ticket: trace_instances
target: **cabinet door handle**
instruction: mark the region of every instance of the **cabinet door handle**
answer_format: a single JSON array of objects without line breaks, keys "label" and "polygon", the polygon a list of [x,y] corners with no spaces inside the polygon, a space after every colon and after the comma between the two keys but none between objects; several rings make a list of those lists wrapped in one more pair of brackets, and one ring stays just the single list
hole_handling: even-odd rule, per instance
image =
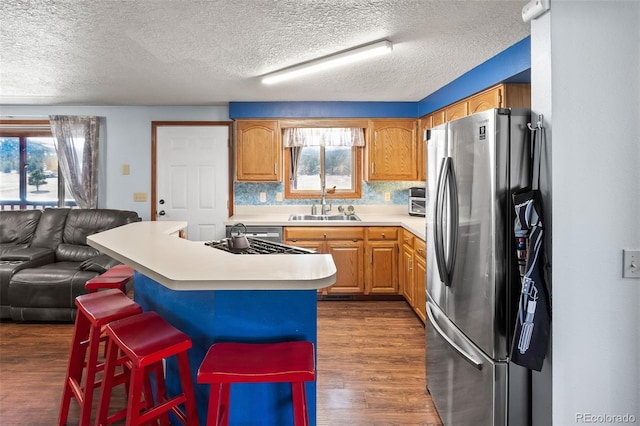
[{"label": "cabinet door handle", "polygon": [[408,259],[408,271],[412,271],[412,259]]},{"label": "cabinet door handle", "polygon": [[383,238],[385,238],[385,233],[382,233],[381,236]]},{"label": "cabinet door handle", "polygon": [[371,165],[371,173],[374,174],[375,174],[375,163],[372,162]]}]

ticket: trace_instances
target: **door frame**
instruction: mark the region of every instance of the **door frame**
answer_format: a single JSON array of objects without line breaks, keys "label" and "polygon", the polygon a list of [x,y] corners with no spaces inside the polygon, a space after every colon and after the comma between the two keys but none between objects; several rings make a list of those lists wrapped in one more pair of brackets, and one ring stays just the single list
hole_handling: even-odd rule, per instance
[{"label": "door frame", "polygon": [[229,184],[228,191],[228,211],[229,217],[233,216],[234,196],[233,186],[234,182],[233,177],[233,126],[233,121],[152,121],[151,148],[151,210],[150,208],[151,221],[156,221],[157,213],[157,128],[163,126],[182,126],[186,127],[195,126],[228,126],[228,139],[227,143],[228,151],[228,180]]}]

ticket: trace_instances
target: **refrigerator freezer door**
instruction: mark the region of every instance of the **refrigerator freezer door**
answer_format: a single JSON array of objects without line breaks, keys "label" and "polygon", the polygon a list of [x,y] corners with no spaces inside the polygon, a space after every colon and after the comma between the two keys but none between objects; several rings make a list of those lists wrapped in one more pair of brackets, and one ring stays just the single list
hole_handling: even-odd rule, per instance
[{"label": "refrigerator freezer door", "polygon": [[441,279],[441,273],[438,269],[436,259],[434,227],[435,211],[435,207],[437,195],[439,178],[442,174],[442,167],[447,156],[447,141],[446,136],[447,128],[447,124],[443,124],[430,130],[430,136],[427,142],[427,175],[426,184],[427,200],[426,219],[427,275],[426,279],[428,292],[430,293],[433,300],[441,309],[446,309],[446,287],[444,283]]},{"label": "refrigerator freezer door", "polygon": [[462,335],[431,300],[427,303],[427,312],[429,320],[427,324],[427,386],[444,425],[463,426],[506,426],[507,395],[507,363],[494,362]]},{"label": "refrigerator freezer door", "polygon": [[501,307],[496,305],[504,299],[504,270],[505,244],[503,211],[505,197],[509,196],[506,186],[508,169],[509,117],[501,114],[495,109],[450,122],[447,138],[457,185],[458,220],[456,258],[452,274],[452,280],[447,297],[446,314],[457,327],[492,359],[506,359],[507,355],[504,318],[498,318]]}]

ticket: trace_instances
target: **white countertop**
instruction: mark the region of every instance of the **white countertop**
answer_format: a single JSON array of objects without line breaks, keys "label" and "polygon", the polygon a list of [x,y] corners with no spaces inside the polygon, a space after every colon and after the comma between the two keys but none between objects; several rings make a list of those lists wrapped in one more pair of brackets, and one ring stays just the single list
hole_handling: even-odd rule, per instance
[{"label": "white countertop", "polygon": [[[247,208],[239,209],[238,213],[226,220],[224,225],[232,225],[238,223],[242,223],[246,225],[277,226],[392,226],[402,227],[424,240],[426,232],[426,223],[424,217],[411,216],[402,212],[405,208],[393,208],[389,209],[357,207],[355,213],[362,221],[319,221],[315,220],[305,221],[288,221],[290,214],[309,213],[309,208],[291,207],[284,206],[276,208],[271,207],[263,208]],[[333,211],[328,214],[338,213]]]},{"label": "white countertop", "polygon": [[328,287],[335,282],[336,268],[331,255],[325,254],[299,255],[291,254],[247,255],[237,255],[205,246],[203,242],[188,241],[177,236],[179,230],[186,228],[187,222],[147,221],[125,225],[87,237],[89,245],[131,267],[172,290],[307,290]]}]

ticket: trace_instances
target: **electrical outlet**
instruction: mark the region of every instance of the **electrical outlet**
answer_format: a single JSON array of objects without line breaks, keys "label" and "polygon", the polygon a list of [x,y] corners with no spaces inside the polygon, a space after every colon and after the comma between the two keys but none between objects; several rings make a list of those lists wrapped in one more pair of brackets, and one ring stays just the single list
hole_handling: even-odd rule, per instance
[{"label": "electrical outlet", "polygon": [[281,192],[277,192],[276,195],[276,201],[278,202],[282,202],[283,200],[282,194]]},{"label": "electrical outlet", "polygon": [[623,278],[640,278],[640,250],[623,250]]},{"label": "electrical outlet", "polygon": [[259,195],[259,200],[261,203],[265,203],[266,201],[266,193],[264,192],[260,192]]},{"label": "electrical outlet", "polygon": [[384,201],[389,202],[390,200],[390,192],[385,192],[384,195]]},{"label": "electrical outlet", "polygon": [[122,175],[129,175],[130,173],[130,165],[128,164],[123,164],[122,167]]}]

